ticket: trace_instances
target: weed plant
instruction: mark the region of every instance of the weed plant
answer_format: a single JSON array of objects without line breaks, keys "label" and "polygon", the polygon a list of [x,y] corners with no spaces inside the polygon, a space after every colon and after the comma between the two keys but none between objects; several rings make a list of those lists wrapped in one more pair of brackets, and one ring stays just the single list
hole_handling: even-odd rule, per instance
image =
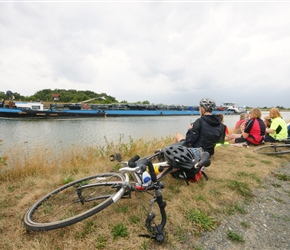
[{"label": "weed plant", "polygon": [[231,230],[228,230],[227,232],[227,236],[230,240],[235,242],[239,242],[243,243],[245,241],[242,236],[238,234],[238,233]]},{"label": "weed plant", "polygon": [[[117,168],[116,163],[109,162],[109,155],[119,152],[125,161],[137,154],[144,156],[151,154],[156,150],[172,143],[173,138],[169,137],[147,141],[143,139],[133,140],[126,144],[122,142],[122,136],[117,144],[109,143],[103,147],[83,147],[82,151],[75,147],[58,155],[50,154],[47,150],[44,152],[36,150],[28,155],[20,148],[15,149],[16,153],[12,160],[9,155],[1,157],[2,161],[0,175],[0,232],[1,236],[0,249],[124,249],[184,249],[183,245],[191,241],[194,246],[194,240],[204,231],[214,230],[219,224],[223,217],[237,213],[246,213],[244,207],[252,201],[254,189],[263,189],[263,179],[270,173],[276,175],[277,179],[289,181],[289,176],[275,174],[275,169],[289,163],[290,155],[274,156],[264,156],[256,154],[252,148],[239,148],[230,146],[218,147],[212,159],[212,163],[206,170],[209,180],[202,179],[188,186],[183,180],[174,179],[169,175],[164,178],[165,188],[163,192],[164,199],[167,203],[166,210],[168,218],[165,230],[167,235],[165,243],[159,244],[147,238],[138,237],[138,234],[147,233],[145,226],[146,215],[144,208],[148,208],[149,201],[152,197],[145,194],[133,194],[131,199],[123,199],[109,207],[100,213],[70,227],[46,232],[27,232],[22,224],[22,218],[29,207],[45,194],[66,183],[92,174],[110,171]],[[228,232],[228,236],[232,241],[243,242],[239,235],[233,232]],[[246,221],[242,224],[246,228]]]}]

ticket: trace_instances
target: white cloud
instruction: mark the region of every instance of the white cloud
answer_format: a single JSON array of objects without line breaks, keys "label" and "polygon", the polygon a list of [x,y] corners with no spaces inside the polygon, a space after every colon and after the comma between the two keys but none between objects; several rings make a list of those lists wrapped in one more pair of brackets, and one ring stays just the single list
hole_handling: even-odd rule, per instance
[{"label": "white cloud", "polygon": [[120,3],[112,2],[63,2],[39,3],[0,3],[0,92],[10,89],[23,95],[31,95],[40,89],[55,88],[89,90],[114,96],[117,100],[138,101],[148,100],[153,103],[196,105],[203,96],[212,97],[218,103],[225,101],[236,101],[242,105],[257,106],[275,106],[279,105],[290,107],[287,95],[289,91],[290,41],[289,18],[290,3],[242,2],[221,3],[215,2],[200,3],[196,2],[124,2]]}]

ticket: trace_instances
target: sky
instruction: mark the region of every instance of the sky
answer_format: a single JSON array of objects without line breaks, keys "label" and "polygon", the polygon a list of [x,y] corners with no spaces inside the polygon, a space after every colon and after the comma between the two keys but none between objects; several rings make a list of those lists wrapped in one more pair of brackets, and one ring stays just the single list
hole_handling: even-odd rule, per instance
[{"label": "sky", "polygon": [[25,96],[30,96],[43,89],[63,89],[88,90],[113,96],[120,102],[124,100],[129,102],[148,101],[155,104],[198,105],[201,98],[208,97],[214,99],[218,106],[223,102],[234,102],[251,107],[268,107],[277,106],[290,107],[290,1],[117,1],[0,1],[0,92],[10,90]]}]

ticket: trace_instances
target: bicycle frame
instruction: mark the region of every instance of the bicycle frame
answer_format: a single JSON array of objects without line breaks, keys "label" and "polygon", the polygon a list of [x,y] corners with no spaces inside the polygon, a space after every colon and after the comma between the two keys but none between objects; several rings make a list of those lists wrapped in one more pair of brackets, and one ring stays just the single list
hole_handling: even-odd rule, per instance
[{"label": "bicycle frame", "polygon": [[[160,173],[156,175],[156,177],[158,181],[162,178],[169,173],[173,171],[173,167],[172,167],[166,162],[159,162],[157,163],[153,163],[154,169],[157,168],[162,167],[164,170],[160,172]],[[136,169],[128,167],[124,167],[119,169],[119,172],[123,173],[127,173],[130,172],[130,173],[133,178],[134,182],[138,185],[142,185],[142,181],[141,174],[136,172]],[[122,162],[122,164],[129,164],[126,162]]]}]

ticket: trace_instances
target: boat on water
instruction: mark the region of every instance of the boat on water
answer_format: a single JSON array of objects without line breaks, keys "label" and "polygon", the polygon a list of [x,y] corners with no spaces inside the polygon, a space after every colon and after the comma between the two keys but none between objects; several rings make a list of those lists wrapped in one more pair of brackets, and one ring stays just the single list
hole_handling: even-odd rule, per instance
[{"label": "boat on water", "polygon": [[[104,111],[108,117],[129,116],[185,116],[200,115],[198,106],[171,105],[156,105],[150,104],[152,105],[138,104],[106,104],[102,105],[91,105],[91,109],[95,109],[97,110]],[[222,113],[226,115],[233,114],[233,111],[229,111],[225,110],[224,111],[214,110],[213,113]]]},{"label": "boat on water", "polygon": [[[13,102],[13,104],[5,105],[3,101],[0,107],[0,117],[5,118],[73,118],[96,117],[101,117],[142,116],[186,116],[199,115],[199,109],[195,106],[180,106],[152,105],[130,104],[102,104],[98,105],[96,104],[88,105],[87,103],[69,104],[50,104],[49,108],[45,109],[43,104],[40,102]],[[214,110],[213,114],[220,113],[227,115],[232,114],[235,112],[228,110]]]},{"label": "boat on water", "polygon": [[217,106],[217,110],[222,111],[231,111],[235,113],[235,114],[239,114],[242,113],[247,112],[246,106],[239,106],[237,103],[233,102],[223,102],[218,108]]},{"label": "boat on water", "polygon": [[38,118],[42,119],[57,118],[73,118],[96,117],[105,117],[106,115],[104,111],[94,110],[83,110],[70,108],[64,109],[55,109],[52,107],[48,109],[44,109],[43,103],[37,102],[16,102],[11,105],[3,105],[4,101],[0,107],[0,117],[5,118]]}]

